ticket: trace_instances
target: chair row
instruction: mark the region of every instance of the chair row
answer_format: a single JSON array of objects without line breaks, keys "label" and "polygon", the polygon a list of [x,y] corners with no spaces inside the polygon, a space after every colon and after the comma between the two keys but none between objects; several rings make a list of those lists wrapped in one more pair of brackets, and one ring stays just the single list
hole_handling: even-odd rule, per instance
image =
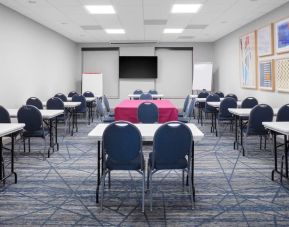
[{"label": "chair row", "polygon": [[[193,136],[188,126],[180,122],[168,122],[159,127],[154,135],[152,152],[149,155],[147,166],[147,188],[150,193],[150,206],[152,210],[152,189],[151,185],[153,174],[161,170],[182,170],[183,179],[182,180],[184,187],[184,171],[188,174],[189,193],[191,200],[193,206],[195,192],[192,180],[192,156]],[[145,162],[142,147],[142,137],[138,128],[129,122],[119,121],[110,124],[105,130],[103,134],[103,168],[101,180],[101,210],[103,207],[105,180],[106,176],[111,174],[109,172],[122,170],[131,171],[136,171],[142,175],[142,211],[144,211],[145,185],[146,174],[145,171]],[[110,188],[110,176],[109,178],[108,188]]]}]

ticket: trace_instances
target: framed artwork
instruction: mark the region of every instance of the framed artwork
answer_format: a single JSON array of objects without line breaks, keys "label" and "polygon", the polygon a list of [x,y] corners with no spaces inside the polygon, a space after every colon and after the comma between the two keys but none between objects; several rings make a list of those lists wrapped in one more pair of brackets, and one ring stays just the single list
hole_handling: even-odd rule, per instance
[{"label": "framed artwork", "polygon": [[273,27],[272,29],[273,25],[271,24],[269,25],[264,27],[257,30],[257,39],[258,51],[258,55],[259,57],[272,55],[273,53]]},{"label": "framed artwork", "polygon": [[277,53],[284,53],[289,52],[289,18],[286,19],[275,23],[275,48]]},{"label": "framed artwork", "polygon": [[281,92],[289,92],[289,58],[285,59],[280,59],[276,60],[275,64],[276,80],[276,90],[277,90]]},{"label": "framed artwork", "polygon": [[265,61],[260,61],[259,64],[259,68],[258,72],[259,76],[259,89],[262,90],[274,91],[274,65],[273,67],[274,61],[272,60],[267,60]]},{"label": "framed artwork", "polygon": [[241,37],[239,41],[240,67],[241,83],[241,87],[246,88],[256,89],[256,73],[257,69],[256,54],[256,33],[254,32]]}]

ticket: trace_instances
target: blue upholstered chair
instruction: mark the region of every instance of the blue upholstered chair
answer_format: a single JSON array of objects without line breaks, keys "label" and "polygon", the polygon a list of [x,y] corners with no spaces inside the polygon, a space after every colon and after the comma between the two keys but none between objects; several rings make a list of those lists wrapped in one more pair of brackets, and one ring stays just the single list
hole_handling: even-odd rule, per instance
[{"label": "blue upholstered chair", "polygon": [[187,95],[184,101],[183,107],[181,111],[178,115],[178,117],[183,117],[185,113],[190,100],[190,95]]},{"label": "blue upholstered chair", "polygon": [[87,91],[83,93],[83,96],[86,97],[95,97],[93,92],[89,91]]},{"label": "blue upholstered chair", "polygon": [[220,97],[216,94],[212,94],[208,96],[207,95],[205,106],[204,110],[203,108],[204,113],[208,115],[209,113],[211,116],[211,132],[215,131],[214,130],[214,123],[216,116],[217,112],[218,114],[218,109],[209,105],[208,106],[208,102],[220,102]]},{"label": "blue upholstered chair", "polygon": [[[77,117],[78,119],[77,115],[79,114],[83,114],[86,118],[87,110],[87,105],[85,97],[82,95],[81,95],[76,94],[72,96],[72,101],[75,102],[81,102],[81,104],[75,108],[75,111],[74,109],[76,116],[76,128],[78,128],[77,125]],[[89,123],[89,118],[88,120],[88,125]]]},{"label": "blue upholstered chair", "polygon": [[[155,90],[152,89],[147,92],[152,95],[157,95],[159,93]],[[153,98],[155,100],[158,98]]]},{"label": "blue upholstered chair", "polygon": [[68,97],[74,97],[72,96],[77,95],[79,94],[75,91],[72,91],[68,93]]},{"label": "blue upholstered chair", "polygon": [[[119,121],[110,124],[104,131],[103,136],[103,173],[101,179],[101,210],[103,206],[104,193],[105,179],[107,174],[110,174],[111,171],[125,171],[136,171],[142,175],[142,210],[144,213],[144,198],[145,176],[145,167],[143,154],[142,149],[142,137],[140,132],[137,127],[132,124],[128,122],[123,121]],[[110,186],[110,179],[109,181],[109,188]]]},{"label": "blue upholstered chair", "polygon": [[[23,106],[18,110],[17,117],[19,123],[23,123],[25,124],[24,131],[22,134],[23,143],[24,147],[24,153],[25,151],[25,139],[29,138],[28,139],[28,143],[29,153],[30,151],[30,138],[42,138],[44,141],[44,150],[46,150],[46,137],[49,133],[47,129],[43,127],[43,121],[42,116],[38,108],[34,106],[30,105],[25,105],[27,106]],[[49,158],[49,153],[50,149],[48,149],[48,156]]]},{"label": "blue upholstered chair", "polygon": [[227,94],[225,97],[229,97],[235,99],[237,102],[238,100],[238,99],[236,95],[232,93]]},{"label": "blue upholstered chair", "polygon": [[149,93],[142,93],[140,96],[140,100],[152,100],[153,99],[151,94]]},{"label": "blue upholstered chair", "polygon": [[63,102],[67,102],[67,98],[66,95],[65,95],[62,93],[57,93],[57,95],[56,93],[54,97],[60,98]]},{"label": "blue upholstered chair", "polygon": [[241,108],[252,108],[256,106],[257,104],[258,106],[258,100],[256,98],[252,97],[248,97],[244,99],[241,104]]},{"label": "blue upholstered chair", "polygon": [[31,105],[37,107],[39,109],[43,109],[43,105],[42,103],[38,98],[34,97],[31,97],[27,99],[26,104],[27,105]]},{"label": "blue upholstered chair", "polygon": [[220,97],[220,98],[224,98],[224,93],[219,91],[214,93]]},{"label": "blue upholstered chair", "polygon": [[223,99],[220,104],[219,112],[217,116],[217,134],[219,131],[219,127],[221,123],[229,123],[232,130],[233,125],[234,117],[229,111],[228,109],[231,108],[237,108],[237,102],[234,98],[228,97],[227,97]]},{"label": "blue upholstered chair", "polygon": [[187,106],[186,111],[183,116],[184,117],[178,117],[178,121],[185,123],[189,123],[193,114],[193,110],[195,105],[195,100],[193,99],[191,100],[190,100],[188,105]]},{"label": "blue upholstered chair", "polygon": [[179,122],[168,122],[159,127],[154,136],[153,145],[153,151],[149,154],[148,165],[148,173],[147,186],[150,192],[150,206],[152,210],[152,178],[153,174],[160,170],[182,170],[183,176],[183,187],[184,185],[184,171],[186,171],[188,175],[189,186],[189,190],[191,197],[192,205],[194,200],[194,187],[192,184],[192,167],[191,163],[192,149],[193,137],[191,131],[188,126],[183,123]]},{"label": "blue upholstered chair", "polygon": [[110,105],[108,99],[106,95],[103,95],[103,101],[106,111],[108,115],[108,116],[113,117],[115,116],[114,112],[111,111]]},{"label": "blue upholstered chair", "polygon": [[[205,107],[205,102],[198,102],[198,100],[195,104],[198,110],[198,124],[200,120],[201,122],[201,126],[202,124],[203,115],[202,117],[202,111]],[[205,91],[202,91],[202,92],[198,94],[198,98],[207,98],[209,95],[209,93]]]},{"label": "blue upholstered chair", "polygon": [[158,108],[154,103],[150,102],[142,102],[138,107],[138,121],[141,123],[157,123],[158,121],[159,112],[158,114]]},{"label": "blue upholstered chair", "polygon": [[[285,104],[287,105],[284,105],[279,109],[277,114],[276,121],[283,122],[289,122],[289,104]],[[281,164],[281,181],[282,183],[283,175],[283,168],[285,159],[285,155],[282,155]],[[287,145],[288,147],[288,136],[285,136],[284,134],[284,144],[279,145],[279,146],[283,145]]]},{"label": "blue upholstered chair", "polygon": [[250,136],[259,136],[260,138],[260,149],[262,149],[262,137],[265,137],[265,150],[266,148],[266,142],[268,134],[268,132],[263,125],[262,122],[271,122],[273,119],[273,110],[269,105],[265,104],[259,104],[252,109],[250,113],[248,122],[247,126],[243,130],[245,134],[245,151],[247,151],[247,138]]},{"label": "blue upholstered chair", "polygon": [[66,135],[68,121],[69,119],[67,113],[66,111],[65,113],[65,109],[63,101],[59,98],[57,97],[53,97],[48,100],[47,99],[46,107],[47,109],[54,110],[64,110],[64,114],[57,116],[57,123],[59,122],[63,122],[65,125],[65,133]]},{"label": "blue upholstered chair", "polygon": [[[140,95],[144,92],[143,91],[139,89],[138,89],[134,91],[133,94]],[[134,98],[134,100],[138,100],[140,98]]]},{"label": "blue upholstered chair", "polygon": [[11,123],[11,121],[9,113],[4,107],[0,105],[0,123]]},{"label": "blue upholstered chair", "polygon": [[105,112],[103,107],[102,102],[100,99],[97,99],[96,104],[97,112],[101,121],[102,122],[107,123],[111,123],[115,121],[115,118],[110,116],[107,116]]}]

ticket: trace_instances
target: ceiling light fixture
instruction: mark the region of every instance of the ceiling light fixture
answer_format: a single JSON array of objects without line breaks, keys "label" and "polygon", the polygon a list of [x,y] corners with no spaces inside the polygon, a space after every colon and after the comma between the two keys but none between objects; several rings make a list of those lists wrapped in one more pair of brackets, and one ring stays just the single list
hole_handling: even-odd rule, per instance
[{"label": "ceiling light fixture", "polygon": [[184,29],[180,28],[168,28],[164,29],[163,33],[166,34],[177,34],[182,33]]},{"label": "ceiling light fixture", "polygon": [[87,11],[91,14],[115,14],[115,11],[112,5],[87,5],[85,6],[84,6]]},{"label": "ceiling light fixture", "polygon": [[203,4],[174,4],[172,8],[171,13],[196,13],[201,9],[202,5]]},{"label": "ceiling light fixture", "polygon": [[105,29],[106,33],[111,34],[125,34],[125,30],[123,29]]}]

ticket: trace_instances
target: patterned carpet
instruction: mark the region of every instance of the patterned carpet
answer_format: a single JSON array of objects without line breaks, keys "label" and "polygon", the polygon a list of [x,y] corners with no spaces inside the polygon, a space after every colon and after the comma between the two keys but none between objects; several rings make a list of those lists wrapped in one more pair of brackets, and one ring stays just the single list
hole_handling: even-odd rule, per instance
[{"label": "patterned carpet", "polygon": [[[259,150],[256,138],[250,139],[248,143],[249,154],[244,158],[239,151],[233,149],[233,133],[227,128],[223,128],[221,137],[215,137],[210,131],[209,124],[205,124],[201,129],[205,134],[204,139],[195,146],[195,167],[196,202],[192,210],[189,195],[182,187],[181,172],[171,171],[165,171],[155,174],[153,181],[153,212],[149,208],[149,195],[146,196],[146,208],[145,213],[141,213],[141,177],[138,173],[118,172],[112,174],[112,186],[110,190],[106,188],[104,204],[104,210],[101,212],[99,205],[95,203],[96,173],[96,140],[87,137],[88,132],[93,129],[96,123],[89,126],[83,122],[79,128],[79,132],[72,137],[68,135],[60,140],[60,150],[52,154],[50,158],[45,160],[39,152],[43,152],[41,140],[33,140],[31,153],[16,152],[15,168],[18,175],[18,184],[13,184],[13,178],[8,179],[5,185],[0,185],[0,226],[145,226],[278,226],[289,226],[289,200],[288,181],[284,179],[284,185],[280,184],[278,175],[273,183],[270,178],[273,165],[273,156],[270,150]],[[151,146],[144,146],[145,158],[151,150]],[[6,150],[3,154],[8,164],[9,154]],[[58,131],[63,135],[63,128]]]}]

